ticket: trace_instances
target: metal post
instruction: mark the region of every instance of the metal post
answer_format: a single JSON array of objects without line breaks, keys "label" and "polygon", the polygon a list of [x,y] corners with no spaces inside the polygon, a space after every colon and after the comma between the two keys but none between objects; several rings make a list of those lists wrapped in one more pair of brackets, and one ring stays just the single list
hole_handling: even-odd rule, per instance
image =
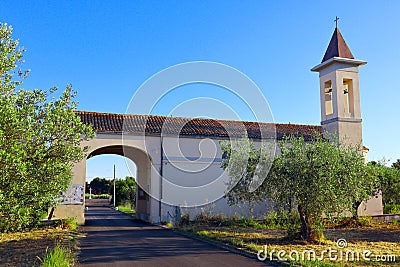
[{"label": "metal post", "polygon": [[89,191],[90,191],[89,195],[89,199],[93,199],[91,198],[92,188],[90,188]]},{"label": "metal post", "polygon": [[114,165],[114,179],[113,194],[113,206],[116,207],[116,188],[115,184],[116,180],[116,174],[115,176],[116,170],[115,163]]},{"label": "metal post", "polygon": [[163,146],[163,137],[161,134],[160,139],[160,155],[161,153],[160,160],[160,177],[159,192],[160,196],[159,203],[159,216],[160,222],[161,224],[162,216],[162,201],[163,193],[162,195],[163,185],[163,153],[164,155]]}]

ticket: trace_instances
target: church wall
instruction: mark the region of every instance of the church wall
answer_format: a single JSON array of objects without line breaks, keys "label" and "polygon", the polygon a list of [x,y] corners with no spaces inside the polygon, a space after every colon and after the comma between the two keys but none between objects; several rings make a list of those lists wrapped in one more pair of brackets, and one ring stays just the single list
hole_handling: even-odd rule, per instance
[{"label": "church wall", "polygon": [[[192,218],[201,213],[229,216],[247,216],[262,217],[272,210],[273,204],[267,201],[254,207],[252,213],[247,204],[229,206],[226,198],[223,198],[229,179],[228,174],[221,168],[222,152],[219,144],[220,140],[180,137],[166,137],[148,136],[145,141],[139,136],[127,136],[122,142],[121,135],[98,134],[96,138],[81,145],[91,145],[90,152],[102,147],[117,145],[123,145],[136,148],[136,153],[129,152],[126,156],[133,160],[137,167],[137,174],[133,174],[137,179],[138,183],[151,195],[144,200],[137,200],[138,208],[137,214],[138,218],[155,223],[172,220],[176,213],[176,206],[181,209],[182,214],[188,213]],[[55,218],[77,217],[79,223],[84,223],[84,203],[80,205],[60,205],[55,212]],[[359,215],[370,215],[381,214],[381,196],[374,198],[365,205],[359,208]],[[74,175],[72,184],[84,185],[86,174],[86,158],[73,167]],[[337,123],[337,127],[347,127],[346,132],[356,130],[348,128],[355,126],[348,123],[343,124]],[[161,171],[161,141],[163,144],[164,152]],[[160,180],[160,171],[165,179]],[[163,203],[160,211],[160,196]],[[260,146],[260,142],[256,142],[256,147]]]},{"label": "church wall", "polygon": [[[221,139],[210,139],[183,137],[179,138],[171,137],[164,137],[163,142],[164,146],[163,169],[163,190],[162,197],[163,201],[162,210],[162,221],[173,221],[176,214],[177,207],[179,207],[182,215],[187,213],[192,218],[201,213],[228,216],[252,216],[261,218],[267,214],[272,210],[272,204],[266,200],[263,204],[255,205],[253,212],[251,212],[248,204],[229,206],[227,199],[223,197],[227,189],[227,185],[230,179],[228,175],[221,167],[222,155],[222,151],[219,143]],[[261,142],[256,142],[254,146],[259,147]],[[178,185],[177,189],[174,185]]]}]

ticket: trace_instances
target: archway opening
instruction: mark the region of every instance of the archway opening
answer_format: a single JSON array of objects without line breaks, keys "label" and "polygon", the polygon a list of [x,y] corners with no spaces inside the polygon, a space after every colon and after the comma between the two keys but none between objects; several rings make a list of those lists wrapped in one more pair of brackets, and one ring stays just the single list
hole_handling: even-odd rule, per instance
[{"label": "archway opening", "polygon": [[[122,156],[114,154],[101,154],[89,158],[86,163],[85,201],[87,206],[102,205],[115,205],[120,207],[123,206],[131,208],[135,210],[136,196],[136,164],[131,160]],[[113,199],[114,191],[114,179],[115,178],[116,197],[115,204]]]},{"label": "archway opening", "polygon": [[[129,147],[118,145],[113,146],[107,146],[98,148],[92,151],[88,156],[86,162],[86,175],[85,192],[90,194],[90,190],[86,187],[96,180],[99,181],[106,181],[106,186],[109,185],[109,195],[113,195],[114,163],[116,168],[115,175],[116,179],[126,179],[126,177],[134,177],[136,184],[136,191],[134,205],[136,218],[146,221],[150,221],[150,202],[149,197],[146,191],[149,192],[150,176],[150,159],[147,154],[143,151],[133,147]],[[109,201],[109,205],[113,206],[114,202],[110,197],[109,199],[97,202],[103,205]],[[94,192],[92,187],[92,193],[107,193],[98,190]],[[95,203],[97,201],[89,200],[85,200],[89,203]],[[118,193],[116,199],[118,200]]]}]

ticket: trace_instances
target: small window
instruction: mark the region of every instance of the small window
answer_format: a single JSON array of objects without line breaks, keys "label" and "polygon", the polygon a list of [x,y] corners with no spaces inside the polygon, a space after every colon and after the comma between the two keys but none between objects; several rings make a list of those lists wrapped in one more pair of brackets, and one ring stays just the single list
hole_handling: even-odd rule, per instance
[{"label": "small window", "polygon": [[326,115],[329,115],[333,113],[332,93],[332,82],[330,81],[326,82],[325,83],[324,89],[325,101],[325,107]]}]

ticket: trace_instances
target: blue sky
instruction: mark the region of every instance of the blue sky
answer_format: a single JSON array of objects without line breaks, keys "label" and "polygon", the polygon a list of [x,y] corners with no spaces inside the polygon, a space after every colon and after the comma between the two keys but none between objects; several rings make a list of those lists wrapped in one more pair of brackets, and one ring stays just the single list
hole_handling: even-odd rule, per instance
[{"label": "blue sky", "polygon": [[[214,61],[232,66],[250,77],[260,88],[268,101],[276,122],[320,125],[319,83],[317,74],[310,71],[312,67],[320,63],[333,31],[335,16],[340,16],[339,27],[355,58],[368,61],[366,66],[361,67],[360,78],[363,124],[363,141],[370,149],[369,160],[385,158],[392,160],[400,158],[398,104],[400,93],[398,78],[400,74],[400,40],[400,1],[179,1],[15,1],[1,0],[0,5],[0,20],[14,26],[14,35],[27,50],[24,67],[33,70],[23,85],[28,89],[36,88],[47,89],[54,85],[64,88],[69,82],[78,91],[79,110],[124,113],[131,98],[140,85],[154,74],[172,65],[190,61]],[[114,161],[121,176],[127,175],[123,159],[110,156],[102,156],[88,161],[88,177],[99,176],[111,177]],[[177,94],[179,101],[198,96],[218,97],[219,93],[211,86],[183,86]],[[154,111],[161,115],[166,115],[175,107],[177,98],[173,95],[165,98]]]}]

